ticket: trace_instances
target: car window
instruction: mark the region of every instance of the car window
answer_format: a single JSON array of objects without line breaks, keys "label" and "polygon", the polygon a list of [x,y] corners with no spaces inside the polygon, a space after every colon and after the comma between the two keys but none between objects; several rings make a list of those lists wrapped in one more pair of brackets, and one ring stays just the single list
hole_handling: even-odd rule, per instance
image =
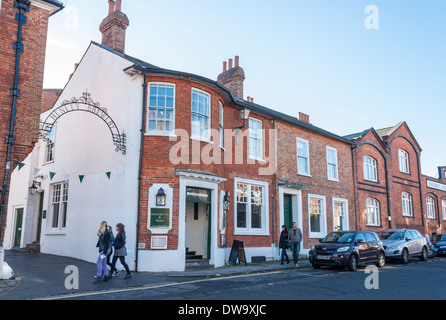
[{"label": "car window", "polygon": [[414,240],[418,238],[418,237],[415,232],[411,231],[408,231],[406,234],[406,238],[409,237],[413,239],[411,240]]},{"label": "car window", "polygon": [[365,241],[365,237],[363,233],[357,233],[356,236],[355,241],[361,240]]},{"label": "car window", "polygon": [[412,233],[414,234],[415,238],[419,238],[422,237],[420,233],[416,230],[413,230]]},{"label": "car window", "polygon": [[374,242],[375,240],[372,235],[372,234],[367,232],[368,233],[365,233],[367,243],[368,242]]},{"label": "car window", "polygon": [[322,241],[324,243],[348,243],[352,242],[354,235],[354,233],[349,232],[347,233],[332,233],[326,236]]},{"label": "car window", "polygon": [[383,232],[379,233],[379,238],[382,240],[404,240],[404,232],[402,231],[386,231],[388,232]]},{"label": "car window", "polygon": [[442,234],[444,235],[441,235],[441,241],[446,241],[446,234]]}]

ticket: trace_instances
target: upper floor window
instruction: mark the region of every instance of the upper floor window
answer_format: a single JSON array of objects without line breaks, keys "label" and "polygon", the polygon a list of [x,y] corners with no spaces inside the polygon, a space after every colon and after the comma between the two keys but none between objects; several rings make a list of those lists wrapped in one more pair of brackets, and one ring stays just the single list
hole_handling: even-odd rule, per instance
[{"label": "upper floor window", "polygon": [[193,88],[192,91],[192,117],[191,121],[192,127],[192,138],[201,140],[210,141],[210,137],[211,133],[210,131],[211,107],[211,98],[210,94],[198,89]]},{"label": "upper floor window", "polygon": [[363,162],[364,180],[366,180],[376,182],[378,181],[377,176],[377,163],[375,159],[368,156],[364,156],[363,158]]},{"label": "upper floor window", "polygon": [[219,105],[219,124],[220,142],[220,147],[223,148],[224,148],[224,106],[222,102],[220,100]]},{"label": "upper floor window", "polygon": [[68,194],[69,185],[68,182],[61,183],[52,185],[52,194],[51,201],[52,207],[51,206],[52,213],[51,229],[55,230],[61,230],[66,228],[67,216]]},{"label": "upper floor window", "polygon": [[435,207],[435,200],[431,197],[427,197],[426,199],[427,217],[427,218],[431,219],[435,219],[436,218]]},{"label": "upper floor window", "polygon": [[337,149],[331,147],[327,147],[327,165],[328,179],[337,181],[338,179],[338,166],[337,153]]},{"label": "upper floor window", "polygon": [[298,174],[309,175],[310,175],[309,153],[309,142],[306,140],[298,138],[297,141],[297,160]]},{"label": "upper floor window", "polygon": [[405,216],[412,217],[413,215],[412,197],[409,193],[405,192],[403,192],[402,195],[402,215]]},{"label": "upper floor window", "polygon": [[56,125],[53,125],[48,135],[46,147],[46,151],[45,158],[46,162],[50,162],[54,161],[55,143],[55,137],[56,129]]},{"label": "upper floor window", "polygon": [[399,171],[405,173],[409,174],[409,156],[407,152],[403,150],[399,149],[398,151],[399,165]]},{"label": "upper floor window", "polygon": [[442,200],[442,206],[443,220],[446,220],[446,200]]},{"label": "upper floor window", "polygon": [[249,157],[253,159],[259,160],[263,160],[263,138],[262,121],[253,118],[249,118]]},{"label": "upper floor window", "polygon": [[171,134],[175,128],[174,122],[175,120],[175,85],[163,83],[149,83],[149,97],[148,102],[149,106],[148,115],[148,121],[147,132],[150,134]]}]

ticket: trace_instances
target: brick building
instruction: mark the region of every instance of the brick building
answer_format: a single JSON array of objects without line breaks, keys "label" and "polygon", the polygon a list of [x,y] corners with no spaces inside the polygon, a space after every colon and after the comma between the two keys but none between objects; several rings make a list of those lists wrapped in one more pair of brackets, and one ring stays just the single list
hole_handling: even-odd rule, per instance
[{"label": "brick building", "polygon": [[438,168],[438,178],[429,177],[429,176],[422,175],[422,188],[424,212],[426,213],[426,225],[425,232],[429,235],[436,233],[441,234],[446,233],[446,167],[443,166]]},{"label": "brick building", "polygon": [[[422,150],[406,122],[402,122],[392,127],[376,130],[372,128],[359,133],[350,135],[346,137],[356,144],[353,152],[354,160],[355,185],[357,202],[356,207],[359,229],[368,229],[376,232],[391,228],[413,228],[419,230],[422,234],[431,233],[435,230],[441,231],[442,221],[442,202],[445,195],[442,191],[444,180],[433,179],[423,176],[421,170],[421,161],[420,157]],[[427,180],[434,181],[428,184]],[[442,173],[440,167],[440,178]]]},{"label": "brick building", "polygon": [[1,188],[0,237],[0,248],[3,242],[5,222],[5,212],[7,205],[7,198],[11,171],[17,166],[18,162],[23,161],[27,155],[32,149],[38,137],[39,121],[40,113],[48,22],[51,15],[62,9],[63,5],[59,1],[51,0],[1,0],[0,5],[0,133],[2,140],[0,147]]}]

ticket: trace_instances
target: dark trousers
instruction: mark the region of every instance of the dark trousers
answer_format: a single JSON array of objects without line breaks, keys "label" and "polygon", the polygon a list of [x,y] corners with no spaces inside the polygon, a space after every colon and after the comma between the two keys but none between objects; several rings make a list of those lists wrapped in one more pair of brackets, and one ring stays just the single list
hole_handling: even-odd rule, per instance
[{"label": "dark trousers", "polygon": [[300,243],[294,242],[291,243],[292,253],[293,251],[294,264],[297,264],[298,262],[299,255],[300,251]]},{"label": "dark trousers", "polygon": [[288,250],[284,248],[280,249],[282,250],[281,257],[281,262],[283,265],[284,261],[285,256],[288,263],[289,261],[290,263],[290,260],[288,256],[286,250]]},{"label": "dark trousers", "polygon": [[127,273],[131,273],[130,272],[129,268],[125,261],[125,257],[123,256],[114,256],[112,260],[111,273],[117,270],[115,266],[116,263],[118,259],[118,257],[121,263],[124,267]]}]

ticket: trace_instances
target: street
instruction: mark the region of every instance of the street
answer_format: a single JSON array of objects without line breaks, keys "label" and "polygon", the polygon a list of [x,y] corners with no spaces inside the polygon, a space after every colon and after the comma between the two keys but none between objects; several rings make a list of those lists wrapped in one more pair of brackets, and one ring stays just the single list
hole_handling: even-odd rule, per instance
[{"label": "street", "polygon": [[[436,258],[427,262],[421,262],[417,259],[411,259],[409,265],[403,265],[396,262],[388,262],[386,266],[375,274],[367,274],[365,268],[361,268],[356,272],[326,268],[315,270],[310,268],[294,270],[275,271],[265,273],[216,278],[180,279],[152,285],[114,290],[82,293],[56,297],[49,297],[50,299],[95,300],[184,300],[250,300],[254,301],[279,300],[364,300],[368,299],[377,300],[431,300],[446,299],[444,284],[446,280],[446,258]],[[375,289],[367,289],[366,284],[371,282]],[[370,276],[375,276],[372,282]]]}]

